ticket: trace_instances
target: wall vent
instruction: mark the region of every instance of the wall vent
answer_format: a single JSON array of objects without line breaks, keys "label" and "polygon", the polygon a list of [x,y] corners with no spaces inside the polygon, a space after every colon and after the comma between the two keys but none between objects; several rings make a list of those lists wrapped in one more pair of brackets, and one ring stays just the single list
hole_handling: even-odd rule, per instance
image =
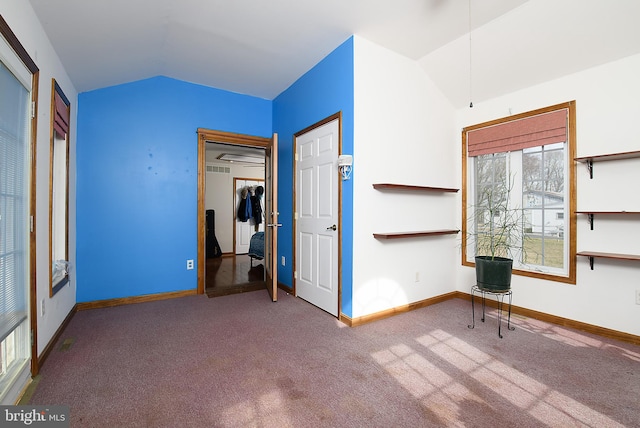
[{"label": "wall vent", "polygon": [[206,165],[206,172],[209,173],[219,173],[230,174],[230,167],[211,165]]}]

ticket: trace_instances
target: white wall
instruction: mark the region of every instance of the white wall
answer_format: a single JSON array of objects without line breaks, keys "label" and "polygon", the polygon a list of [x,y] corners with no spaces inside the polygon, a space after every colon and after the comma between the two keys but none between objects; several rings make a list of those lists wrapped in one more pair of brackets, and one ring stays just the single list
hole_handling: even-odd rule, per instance
[{"label": "white wall", "polygon": [[[640,86],[637,81],[640,74],[640,54],[590,69],[488,101],[475,103],[472,109],[467,108],[456,111],[457,129],[478,123],[575,99],[577,115],[577,157],[583,156],[640,150],[640,140],[638,136],[638,119],[640,115]],[[639,287],[640,262],[596,259],[594,271],[590,270],[587,257],[577,257],[577,284],[573,285],[516,276],[512,280],[514,305],[640,336],[640,305],[635,305],[635,294]],[[617,210],[640,211],[640,193],[635,188],[640,181],[640,159],[598,163],[594,166],[594,177],[591,181],[583,164],[577,164],[577,210]],[[577,249],[621,253],[640,254],[640,215],[628,217],[595,218],[595,230],[591,231],[584,216],[578,216],[577,233]],[[466,292],[474,282],[474,268],[464,267],[457,262],[457,289]],[[461,175],[461,148],[456,135],[456,177]],[[458,207],[456,224],[461,224]]]},{"label": "white wall", "polygon": [[[76,184],[75,179],[76,141],[75,136],[77,109],[77,93],[58,57],[47,37],[29,2],[22,0],[3,0],[0,4],[0,12],[19,40],[40,70],[39,83],[36,161],[37,175],[35,186],[37,191],[36,210],[36,274],[38,307],[43,299],[45,303],[45,313],[42,317],[38,308],[38,326],[37,339],[38,353],[42,352],[76,302],[75,251],[75,214]],[[57,293],[53,298],[49,298],[49,168],[51,84],[52,78],[56,80],[71,103],[70,161],[69,230],[69,252],[71,261],[70,283]]]},{"label": "white wall", "polygon": [[354,39],[354,112],[354,218],[353,314],[354,318],[429,298],[455,290],[454,266],[459,261],[459,237],[455,235],[382,241],[373,238],[374,232],[407,231],[456,228],[456,193],[437,194],[377,191],[372,188],[373,183],[390,183],[442,187],[459,187],[459,177],[454,166],[459,161],[455,125],[455,111],[416,62],[392,52],[356,35]]},{"label": "white wall", "polygon": [[[466,126],[575,99],[577,108],[577,156],[640,150],[636,127],[640,112],[640,88],[637,78],[640,73],[640,56],[633,56],[487,101],[473,103],[474,107],[455,111],[416,63],[356,36],[354,59],[355,74],[354,173],[354,239],[353,318],[359,317],[456,290],[467,292],[474,281],[474,268],[461,266],[459,238],[450,236],[379,242],[371,236],[375,232],[404,231],[461,227],[461,193],[436,195],[375,191],[371,184],[383,182],[461,188],[461,129]],[[635,293],[640,287],[637,281],[640,262],[595,259],[595,270],[590,270],[587,258],[577,257],[577,285],[516,276],[512,280],[514,305],[640,336],[640,306],[635,304]],[[589,179],[584,164],[577,165],[577,209],[640,211],[640,193],[633,190],[640,179],[640,163],[640,159],[595,164],[594,180]],[[579,215],[577,227],[577,250],[587,250],[640,254],[640,240],[628,238],[640,236],[640,216],[604,218],[596,217],[595,230],[591,231],[585,218]],[[414,282],[416,271],[421,281]]]}]

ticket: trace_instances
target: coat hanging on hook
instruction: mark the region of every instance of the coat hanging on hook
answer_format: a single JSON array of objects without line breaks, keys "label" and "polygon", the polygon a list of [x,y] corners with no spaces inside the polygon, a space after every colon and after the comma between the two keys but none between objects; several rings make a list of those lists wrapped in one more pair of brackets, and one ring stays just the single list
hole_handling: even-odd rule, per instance
[{"label": "coat hanging on hook", "polygon": [[252,207],[251,198],[249,194],[251,189],[248,185],[241,189],[241,199],[238,208],[237,217],[239,221],[243,222],[247,222],[253,215],[253,211]]},{"label": "coat hanging on hook", "polygon": [[250,196],[252,211],[252,217],[254,220],[254,224],[258,225],[262,223],[262,212],[263,214],[262,205],[262,197],[264,193],[264,189],[263,186],[256,186],[254,193]]}]

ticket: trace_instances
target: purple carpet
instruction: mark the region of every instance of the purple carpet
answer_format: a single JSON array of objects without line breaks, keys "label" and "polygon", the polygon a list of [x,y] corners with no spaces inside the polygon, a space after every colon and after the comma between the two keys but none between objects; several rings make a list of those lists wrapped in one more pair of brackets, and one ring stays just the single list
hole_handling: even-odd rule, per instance
[{"label": "purple carpet", "polygon": [[210,299],[205,295],[77,312],[42,368],[40,381],[29,404],[70,405],[72,427],[81,427],[545,427],[640,427],[640,347],[513,315],[514,332],[503,327],[503,339],[498,338],[496,310],[487,308],[487,322],[480,323],[478,306],[475,329],[466,328],[471,321],[471,304],[465,300],[455,299],[351,329],[310,304],[281,292],[277,303],[271,303],[265,290]]}]

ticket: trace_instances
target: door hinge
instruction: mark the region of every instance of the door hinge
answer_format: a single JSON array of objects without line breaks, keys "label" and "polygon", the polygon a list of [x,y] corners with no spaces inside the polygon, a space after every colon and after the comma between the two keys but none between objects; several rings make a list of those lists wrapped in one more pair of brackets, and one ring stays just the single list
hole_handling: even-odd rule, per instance
[{"label": "door hinge", "polygon": [[34,218],[32,214],[30,217],[30,232],[33,233],[34,229]]},{"label": "door hinge", "polygon": [[31,117],[34,118],[36,117],[36,102],[32,100]]},{"label": "door hinge", "polygon": [[293,274],[293,278],[296,279],[297,279],[297,271],[294,271]]},{"label": "door hinge", "polygon": [[33,328],[30,332],[30,339],[31,345],[33,348],[34,344],[34,333]]},{"label": "door hinge", "polygon": [[298,153],[295,153],[294,156],[294,160],[297,161],[298,161]]},{"label": "door hinge", "polygon": [[296,212],[294,212],[294,220],[298,220],[298,213]]}]

